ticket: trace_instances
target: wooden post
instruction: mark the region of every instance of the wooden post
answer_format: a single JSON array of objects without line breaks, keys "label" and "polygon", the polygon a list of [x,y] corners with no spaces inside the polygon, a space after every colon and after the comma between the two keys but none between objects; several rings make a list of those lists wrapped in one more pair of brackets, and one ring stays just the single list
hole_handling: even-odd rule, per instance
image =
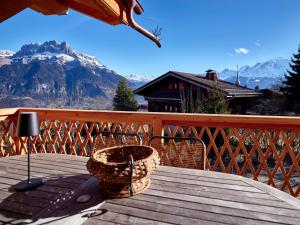
[{"label": "wooden post", "polygon": [[14,144],[13,150],[15,155],[21,155],[21,145],[20,138],[15,135],[16,134],[17,124],[17,118],[13,118],[12,121],[12,134],[11,134],[13,138]]},{"label": "wooden post", "polygon": [[[163,127],[162,120],[161,118],[154,118],[152,122],[153,130],[153,136],[164,136],[164,131]],[[163,144],[163,139],[159,140],[160,139],[155,139],[154,138],[153,143],[158,144]]]}]

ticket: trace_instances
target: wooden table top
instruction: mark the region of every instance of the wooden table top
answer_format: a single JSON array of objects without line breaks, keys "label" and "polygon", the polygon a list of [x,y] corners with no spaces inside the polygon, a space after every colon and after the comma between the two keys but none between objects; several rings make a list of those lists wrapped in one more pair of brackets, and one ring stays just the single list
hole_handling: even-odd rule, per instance
[{"label": "wooden table top", "polygon": [[[14,185],[27,177],[27,156],[16,156],[0,159],[0,224],[20,224],[24,223],[45,224],[150,224],[300,224],[300,200],[264,184],[239,176],[208,171],[160,166],[151,178],[152,182],[150,188],[142,194],[129,198],[121,199],[105,200],[98,190],[98,181],[89,175],[85,166],[88,158],[84,157],[54,154],[37,154],[31,156],[31,169],[33,177],[41,177],[45,183],[35,190],[24,192],[14,192]],[[92,199],[87,203],[77,203],[74,199],[83,194],[92,194]]]}]

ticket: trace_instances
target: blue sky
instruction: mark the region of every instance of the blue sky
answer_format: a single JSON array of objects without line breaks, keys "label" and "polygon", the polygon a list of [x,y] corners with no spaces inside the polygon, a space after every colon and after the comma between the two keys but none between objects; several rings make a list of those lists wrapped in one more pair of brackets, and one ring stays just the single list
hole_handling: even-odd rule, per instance
[{"label": "blue sky", "polygon": [[144,14],[135,17],[139,23],[150,30],[158,25],[162,28],[162,49],[158,48],[150,41],[130,28],[123,25],[114,27],[70,10],[69,16],[44,16],[29,9],[0,24],[0,49],[18,50],[24,43],[41,42],[48,40],[66,41],[76,50],[95,56],[104,64],[121,74],[160,75],[170,70],[175,70],[196,73],[201,73],[210,68],[217,70],[228,68],[235,69],[237,64],[241,66],[250,65],[273,58],[279,57],[290,58],[291,54],[296,52],[300,39],[300,0],[140,0],[145,10]]}]

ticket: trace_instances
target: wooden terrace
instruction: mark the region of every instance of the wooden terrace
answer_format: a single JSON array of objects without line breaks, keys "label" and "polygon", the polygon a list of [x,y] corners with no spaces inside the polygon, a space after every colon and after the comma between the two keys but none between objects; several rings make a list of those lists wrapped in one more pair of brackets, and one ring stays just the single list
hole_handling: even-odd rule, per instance
[{"label": "wooden terrace", "polygon": [[[300,201],[296,198],[300,191],[300,152],[300,118],[288,117],[238,116],[230,115],[210,115],[155,113],[145,113],[44,109],[6,109],[0,111],[0,224],[22,224],[27,223],[46,224],[179,224],[300,224]],[[167,140],[165,151],[159,152],[162,164],[153,175],[150,188],[144,193],[131,198],[111,200],[103,198],[97,188],[98,181],[88,174],[85,165],[92,148],[95,134],[102,131],[121,132],[139,134],[142,138],[143,144],[148,145],[150,136],[193,137],[201,139],[206,144],[206,170],[199,170],[199,150],[190,148],[191,143],[185,140],[179,145],[173,140]],[[19,138],[14,135],[16,128],[16,120],[18,113],[24,111],[35,111],[39,113],[41,134],[31,140],[33,144],[31,149],[32,159],[31,170],[34,177],[41,177],[45,183],[35,190],[22,193],[14,191],[14,185],[26,178],[27,161],[24,155],[27,151],[26,138]],[[93,197],[86,203],[78,203],[74,200],[83,194],[89,194]]]},{"label": "wooden terrace", "polygon": [[[87,173],[85,166],[88,158],[84,157],[58,154],[34,154],[32,158],[32,173],[34,177],[40,177],[45,181],[43,185],[34,190],[23,193],[14,192],[14,185],[21,180],[26,179],[27,160],[26,156],[14,156],[0,159],[1,174],[0,207],[0,223],[7,224],[83,224],[87,225],[92,224],[263,224],[300,224],[300,201],[285,193],[258,182],[238,176],[208,171],[161,166],[152,177],[152,183],[149,189],[142,194],[127,199],[105,199],[97,189],[98,181]],[[84,194],[89,194],[93,197],[88,203],[77,203],[75,198]]]}]

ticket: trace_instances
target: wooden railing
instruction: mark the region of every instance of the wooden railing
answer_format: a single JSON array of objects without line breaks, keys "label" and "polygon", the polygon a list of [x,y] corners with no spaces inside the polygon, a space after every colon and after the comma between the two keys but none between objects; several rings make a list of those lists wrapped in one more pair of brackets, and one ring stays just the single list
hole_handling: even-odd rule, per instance
[{"label": "wooden railing", "polygon": [[[147,144],[150,136],[192,137],[199,138],[206,144],[207,161],[208,169],[245,176],[261,181],[287,192],[294,196],[299,196],[300,189],[300,118],[292,117],[250,116],[222,115],[151,113],[69,110],[47,109],[12,109],[0,110],[0,156],[7,156],[26,153],[26,140],[14,137],[17,113],[24,111],[35,111],[39,113],[42,134],[32,139],[33,144],[32,153],[40,152],[70,154],[88,156],[91,150],[95,134],[102,131],[137,133],[143,138],[143,143]],[[167,151],[168,165],[197,168],[197,162],[198,152],[190,152],[188,148],[177,149],[175,144]]]}]

